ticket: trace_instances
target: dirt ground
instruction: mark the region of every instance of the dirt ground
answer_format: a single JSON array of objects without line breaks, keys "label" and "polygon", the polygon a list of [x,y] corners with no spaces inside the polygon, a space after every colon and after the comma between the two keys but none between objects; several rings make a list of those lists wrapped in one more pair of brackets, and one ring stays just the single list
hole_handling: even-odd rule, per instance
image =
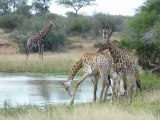
[{"label": "dirt ground", "polygon": [[18,53],[19,47],[18,49],[18,45],[16,45],[16,44],[11,42],[9,39],[9,34],[5,33],[4,34],[2,30],[0,30],[0,55],[3,55],[14,54]]}]

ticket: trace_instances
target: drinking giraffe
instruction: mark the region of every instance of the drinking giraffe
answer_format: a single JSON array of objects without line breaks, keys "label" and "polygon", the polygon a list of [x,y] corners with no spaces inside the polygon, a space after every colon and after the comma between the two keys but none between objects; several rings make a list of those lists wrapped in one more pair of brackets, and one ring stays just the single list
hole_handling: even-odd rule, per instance
[{"label": "drinking giraffe", "polygon": [[[95,52],[85,52],[75,64],[70,71],[68,77],[67,81],[63,83],[63,85],[66,89],[67,91],[72,97],[71,103],[75,102],[74,101],[74,100],[78,86],[88,77],[92,77],[94,80],[94,99],[92,100],[96,101],[96,99],[97,83],[100,76],[102,80],[102,87],[100,95],[100,100],[106,100],[107,95],[108,91],[108,88],[110,84],[108,77],[110,75],[110,71],[112,66],[112,57],[111,57],[109,52],[93,53]],[[71,91],[71,87],[73,79],[76,74],[82,67],[84,72],[83,76],[77,83],[75,89],[72,96]]]}]

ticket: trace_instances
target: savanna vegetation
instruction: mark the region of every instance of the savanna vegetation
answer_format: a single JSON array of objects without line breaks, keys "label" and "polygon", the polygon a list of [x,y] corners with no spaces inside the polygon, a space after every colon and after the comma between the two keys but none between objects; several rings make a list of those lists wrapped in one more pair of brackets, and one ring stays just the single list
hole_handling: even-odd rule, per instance
[{"label": "savanna vegetation", "polygon": [[128,105],[126,105],[126,101],[123,95],[119,98],[114,100],[111,106],[109,101],[84,104],[68,105],[64,104],[58,105],[48,105],[41,107],[27,105],[29,106],[21,106],[13,107],[8,103],[7,102],[4,104],[4,108],[0,109],[0,118],[3,120],[30,120],[34,119],[45,120],[54,120],[52,119],[59,120],[79,120],[83,119],[86,120],[91,119],[95,120],[99,119],[106,120],[111,120],[109,119],[118,120],[120,119],[127,120],[158,120],[160,119],[160,89],[159,84],[160,86],[160,80],[156,75],[145,73],[141,74],[141,78],[144,90],[143,91],[143,100],[140,94],[137,95],[139,96],[133,97],[132,105],[131,103],[128,107]]},{"label": "savanna vegetation", "polygon": [[[122,42],[122,44],[126,46],[127,48],[134,49],[139,57],[139,62],[142,66],[142,67],[146,69],[151,68],[155,68],[159,69],[160,61],[160,38],[159,34],[160,30],[160,7],[159,9],[160,1],[158,0],[146,0],[142,6],[138,9],[136,15],[132,17],[129,18],[126,23],[126,33],[125,38]],[[155,69],[154,69],[152,70],[157,70]]]},{"label": "savanna vegetation", "polygon": [[[101,28],[108,26],[114,31],[111,39],[116,41],[115,43],[123,49],[126,49],[136,54],[139,59],[139,63],[145,70],[152,69],[152,71],[158,71],[160,68],[160,39],[159,35],[160,29],[160,0],[146,0],[142,6],[138,8],[134,16],[111,15],[102,13],[95,13],[91,16],[80,14],[79,9],[95,3],[95,1],[91,0],[84,6],[78,8],[74,5],[72,0],[66,0],[71,2],[66,3],[62,0],[57,0],[57,4],[71,7],[76,11],[72,12],[68,11],[65,16],[63,16],[56,14],[50,13],[49,9],[51,0],[32,0],[30,5],[27,4],[28,0],[0,0],[0,41],[7,40],[5,43],[0,42],[0,64],[0,72],[20,73],[24,72],[61,74],[66,75],[71,67],[81,54],[87,50],[91,50],[96,51],[103,43],[100,36],[99,31]],[[30,106],[22,106],[14,108],[5,104],[5,108],[0,109],[0,119],[9,120],[29,120],[33,119],[46,120],[55,119],[75,120],[82,119],[86,120],[91,119],[95,120],[100,119],[122,119],[126,120],[130,119],[136,120],[134,119],[156,120],[160,119],[160,78],[155,75],[145,71],[145,72],[141,74],[142,83],[144,91],[144,99],[142,100],[140,95],[134,97],[131,105],[126,106],[124,98],[119,98],[114,101],[112,106],[109,105],[109,102],[103,103],[83,104],[72,106],[65,105],[49,106],[42,108]],[[48,18],[52,18],[55,20],[55,24],[45,39],[45,52],[43,61],[39,60],[37,53],[29,56],[29,61],[26,62],[25,50],[27,39],[42,29],[48,22]],[[15,54],[6,55],[6,49],[11,49],[13,52],[13,46],[16,50]],[[37,52],[37,48],[33,48],[32,53]],[[1,49],[5,47],[4,51]]]},{"label": "savanna vegetation", "polygon": [[[46,37],[45,40],[45,51],[52,51],[63,50],[60,48],[64,48],[64,46],[70,46],[74,42],[69,40],[71,37],[78,36],[85,39],[90,42],[96,41],[94,46],[98,46],[102,44],[97,42],[99,39],[99,30],[104,27],[109,26],[115,32],[120,32],[124,34],[123,38],[119,44],[124,47],[128,48],[132,51],[135,51],[139,58],[139,64],[145,69],[150,69],[155,68],[159,69],[160,60],[160,56],[159,29],[160,29],[159,24],[159,0],[148,0],[144,2],[143,6],[137,9],[135,16],[129,17],[131,16],[112,15],[100,13],[95,13],[91,16],[84,15],[79,13],[79,10],[86,6],[93,5],[95,4],[95,0],[83,1],[86,3],[82,5],[83,0],[79,2],[75,3],[71,0],[65,2],[62,0],[57,0],[57,5],[61,5],[67,7],[71,7],[75,12],[68,11],[65,16],[58,15],[56,14],[50,13],[49,9],[51,2],[50,0],[37,0],[31,1],[31,5],[28,5],[26,0],[11,0],[9,1],[5,0],[1,0],[0,3],[1,4],[0,9],[0,28],[5,32],[9,33],[9,37],[10,41],[16,43],[19,47],[19,52],[24,54],[25,50],[26,44],[27,39],[36,33],[44,27],[48,22],[48,18],[55,18],[55,25]],[[34,48],[33,51],[37,52],[37,48]],[[90,41],[86,38],[91,37]]]}]

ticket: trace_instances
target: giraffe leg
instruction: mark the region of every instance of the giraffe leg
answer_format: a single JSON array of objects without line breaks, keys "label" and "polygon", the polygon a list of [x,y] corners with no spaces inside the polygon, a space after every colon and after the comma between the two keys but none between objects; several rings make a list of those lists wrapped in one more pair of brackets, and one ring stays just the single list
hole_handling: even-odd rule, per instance
[{"label": "giraffe leg", "polygon": [[39,59],[43,60],[43,44],[40,44],[39,47]]},{"label": "giraffe leg", "polygon": [[38,46],[39,52],[39,58],[40,60],[41,50],[41,45]]},{"label": "giraffe leg", "polygon": [[115,71],[113,74],[113,79],[112,77],[113,81],[112,92],[112,96],[111,101],[112,99],[117,97],[118,88],[119,78],[117,73]]},{"label": "giraffe leg", "polygon": [[124,89],[125,90],[124,94],[126,99],[127,99],[127,86],[128,82],[127,77],[125,74],[123,77]]},{"label": "giraffe leg", "polygon": [[41,49],[41,53],[42,57],[41,55],[43,61],[43,54],[44,48],[44,44],[42,44]]},{"label": "giraffe leg", "polygon": [[134,84],[133,88],[134,96],[135,98],[137,95],[138,89],[135,79],[134,81],[133,85]]},{"label": "giraffe leg", "polygon": [[108,79],[106,80],[105,81],[105,89],[103,101],[105,101],[107,97],[108,93],[109,83]]},{"label": "giraffe leg", "polygon": [[128,81],[127,88],[127,98],[128,104],[130,104],[132,99],[133,85],[133,80],[131,76],[132,75],[128,75],[127,80],[128,80],[127,83]]},{"label": "giraffe leg", "polygon": [[96,95],[97,89],[97,85],[99,77],[99,75],[96,75],[94,79],[94,96],[93,101],[96,101]]},{"label": "giraffe leg", "polygon": [[117,92],[116,97],[119,97],[121,93],[121,88],[120,90],[121,86],[121,84],[120,86],[121,81],[119,77],[118,76],[118,80],[117,83],[118,81],[117,85],[117,89],[116,94]]},{"label": "giraffe leg", "polygon": [[141,89],[140,90],[141,96],[143,101],[142,87],[141,82],[141,80],[139,78],[137,81],[136,79],[136,84],[137,88]]},{"label": "giraffe leg", "polygon": [[100,95],[100,101],[102,101],[104,89],[105,89],[105,79],[103,77],[102,82],[103,80],[102,87]]},{"label": "giraffe leg", "polygon": [[78,86],[90,75],[87,73],[88,74],[84,74],[82,78],[83,79],[80,79],[76,85],[72,98],[71,102],[69,103],[71,104],[75,103],[74,102],[75,97]]},{"label": "giraffe leg", "polygon": [[127,94],[128,94],[127,98],[128,96],[128,103],[129,105],[132,101],[132,96],[133,88],[133,84],[131,82],[128,87]]},{"label": "giraffe leg", "polygon": [[29,53],[29,48],[26,48],[26,51],[27,59],[28,61]]}]

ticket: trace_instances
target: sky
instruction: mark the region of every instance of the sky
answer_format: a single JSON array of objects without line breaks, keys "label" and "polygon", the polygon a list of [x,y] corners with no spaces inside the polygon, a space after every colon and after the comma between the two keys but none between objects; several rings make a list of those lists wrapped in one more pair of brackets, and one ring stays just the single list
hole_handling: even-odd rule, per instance
[{"label": "sky", "polygon": [[[136,9],[142,5],[143,5],[143,4],[145,0],[96,0],[96,5],[92,6],[88,6],[81,9],[80,9],[79,13],[86,15],[93,15],[95,13],[99,13],[99,12],[107,14],[115,15],[119,15],[132,16],[136,13]],[[66,12],[70,11],[74,12],[74,10],[70,8],[66,8],[63,6],[58,5],[54,2],[53,1],[50,7],[50,11],[53,13],[55,13],[61,15],[65,15]]]}]

